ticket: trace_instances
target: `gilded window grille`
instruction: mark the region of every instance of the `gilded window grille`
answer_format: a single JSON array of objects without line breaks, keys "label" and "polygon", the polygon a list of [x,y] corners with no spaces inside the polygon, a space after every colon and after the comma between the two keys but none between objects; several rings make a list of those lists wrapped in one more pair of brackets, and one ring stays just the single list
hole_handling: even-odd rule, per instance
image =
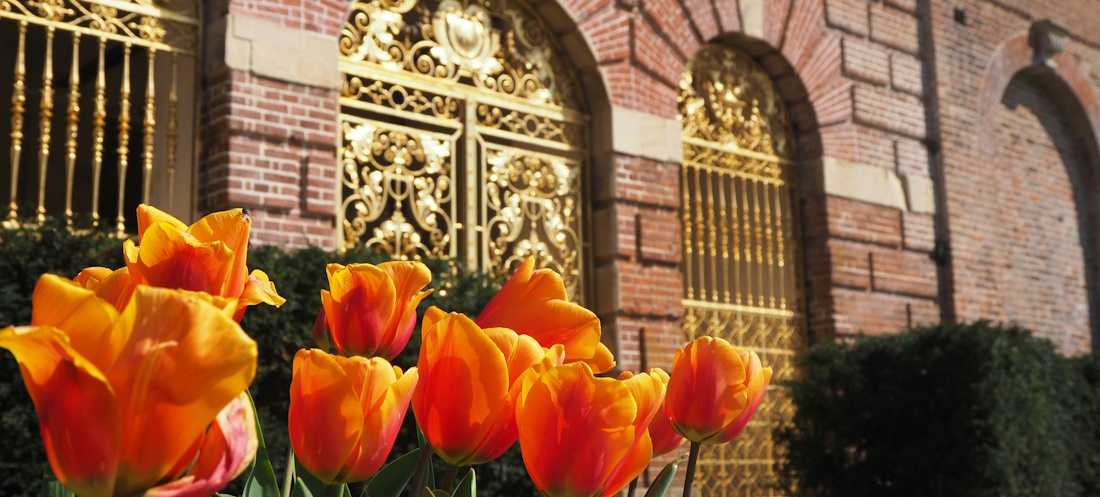
[{"label": "gilded window grille", "polygon": [[550,267],[560,272],[570,297],[583,302],[588,117],[576,78],[550,32],[531,9],[518,2],[435,0],[362,0],[351,3],[351,14],[340,35],[340,66],[344,78],[339,122],[338,245],[347,248],[363,245],[400,258],[448,257],[471,268],[507,273],[526,257],[535,255],[538,267]]},{"label": "gilded window grille", "polygon": [[728,445],[706,446],[701,450],[696,484],[704,496],[778,496],[772,464],[778,456],[771,434],[775,426],[791,418],[791,403],[780,383],[794,376],[793,354],[806,344],[800,264],[794,140],[785,107],[771,79],[751,57],[730,47],[705,45],[690,63],[681,82],[679,105],[684,144],[684,158],[681,178],[685,292],[683,330],[688,341],[702,335],[719,336],[758,353],[763,363],[775,369],[772,383],[758,412],[744,432]]},{"label": "gilded window grille", "polygon": [[[181,109],[180,94],[194,95],[194,80],[182,76],[181,65],[194,76],[199,48],[201,2],[194,0],[0,0],[0,46],[13,46],[15,50],[0,54],[0,75],[10,74],[10,106],[0,111],[6,115],[9,160],[0,182],[6,181],[8,199],[3,227],[17,228],[28,216],[40,225],[51,212],[73,227],[76,214],[88,214],[90,225],[99,226],[102,216],[114,215],[112,225],[120,237],[127,232],[126,214],[138,201],[157,204],[186,218],[191,216],[192,204],[177,205],[177,189],[190,192],[191,184],[176,185],[177,167],[186,164],[181,172],[190,179],[195,158],[190,147],[179,147],[179,140],[192,138],[194,109]],[[181,124],[181,115],[193,120]],[[141,170],[130,171],[131,162]],[[113,198],[100,198],[103,191]],[[36,155],[26,154],[34,146]],[[104,179],[116,180],[104,186]]]}]

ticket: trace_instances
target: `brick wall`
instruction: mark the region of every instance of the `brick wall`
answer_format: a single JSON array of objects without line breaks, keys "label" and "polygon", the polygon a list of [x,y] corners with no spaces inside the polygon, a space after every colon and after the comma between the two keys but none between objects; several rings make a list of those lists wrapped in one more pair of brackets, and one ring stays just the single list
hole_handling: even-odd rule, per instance
[{"label": "brick wall", "polygon": [[[1098,103],[1092,89],[1100,80],[1093,68],[1100,60],[1095,30],[1100,14],[1089,2],[1022,2],[1010,6],[994,1],[947,2],[934,0],[927,8],[935,47],[936,96],[936,130],[943,146],[938,160],[951,256],[950,276],[944,290],[951,318],[960,320],[987,319],[1021,324],[1053,340],[1065,354],[1090,351],[1095,334],[1094,289],[1096,274],[1092,240],[1097,198],[1095,139]],[[1049,17],[1068,29],[1063,51],[1044,64],[1028,38],[1035,21]]]}]

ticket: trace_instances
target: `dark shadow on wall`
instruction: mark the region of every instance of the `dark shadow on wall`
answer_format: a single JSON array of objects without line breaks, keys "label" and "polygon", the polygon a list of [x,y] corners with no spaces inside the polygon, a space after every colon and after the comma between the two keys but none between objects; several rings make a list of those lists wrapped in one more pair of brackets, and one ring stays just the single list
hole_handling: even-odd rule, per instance
[{"label": "dark shadow on wall", "polygon": [[1093,348],[1100,338],[1100,295],[1097,287],[1100,276],[1100,255],[1097,251],[1097,228],[1100,221],[1100,151],[1097,147],[1088,118],[1073,92],[1050,68],[1040,66],[1026,69],[1016,74],[1007,87],[1001,101],[1008,110],[1013,112],[1022,107],[1035,116],[1048,136],[1052,138],[1061,163],[1065,167],[1072,186],[1078,224],[1078,239],[1084,258],[1084,274],[1088,304],[1089,327]]}]

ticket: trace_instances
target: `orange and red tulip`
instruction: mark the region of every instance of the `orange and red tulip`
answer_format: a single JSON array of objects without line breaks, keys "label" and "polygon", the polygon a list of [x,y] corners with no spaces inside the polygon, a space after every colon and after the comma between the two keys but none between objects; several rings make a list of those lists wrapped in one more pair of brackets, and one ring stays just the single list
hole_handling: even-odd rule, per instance
[{"label": "orange and red tulip", "polygon": [[432,290],[422,291],[431,280],[430,270],[421,262],[395,261],[376,265],[366,264],[328,264],[327,269],[330,290],[321,290],[323,310],[333,344],[344,356],[378,356],[392,361],[407,344],[415,327],[417,306]]},{"label": "orange and red tulip", "polygon": [[660,376],[653,372],[636,375],[623,381],[609,378],[596,378],[587,363],[572,363],[552,369],[539,377],[520,400],[516,414],[523,460],[532,479],[542,495],[548,497],[601,497],[616,494],[646,468],[652,458],[652,444],[647,429],[662,404],[665,388]]},{"label": "orange and red tulip", "polygon": [[193,293],[139,285],[122,312],[90,290],[59,276],[43,275],[34,292],[32,326],[0,330],[0,346],[12,352],[21,366],[24,382],[39,413],[41,434],[53,471],[61,483],[82,497],[153,495],[178,497],[208,495],[224,486],[251,463],[257,444],[253,411],[244,392],[255,376],[257,347],[232,318],[237,302]]},{"label": "orange and red tulip", "polygon": [[531,337],[503,328],[482,329],[465,315],[454,313],[447,314],[433,306],[425,313],[418,367],[422,380],[413,397],[413,409],[422,432],[435,452],[445,461],[456,466],[483,463],[497,458],[516,442],[518,435],[515,418],[515,404],[525,387],[529,386],[539,374],[562,363],[564,352],[560,344],[547,351]]},{"label": "orange and red tulip", "polygon": [[549,269],[534,269],[534,259],[529,257],[521,265],[500,291],[496,294],[476,320],[477,324],[483,328],[501,327],[513,330],[520,334],[531,336],[547,349],[555,344],[564,344],[566,363],[581,361],[589,364],[597,372],[604,372],[614,368],[615,361],[609,349],[600,342],[601,332],[600,322],[593,312],[568,300],[560,275]]},{"label": "orange and red tulip", "polygon": [[146,284],[151,286],[189,290],[238,300],[238,321],[247,306],[263,303],[280,306],[286,301],[276,293],[274,285],[263,271],[255,270],[249,273],[246,264],[251,221],[241,208],[209,214],[189,227],[170,215],[148,205],[140,205],[136,211],[140,246],[128,239],[124,244],[124,254],[129,274],[134,284]]},{"label": "orange and red tulip", "polygon": [[302,349],[294,357],[288,423],[291,442],[297,457],[304,467],[326,484],[335,485],[366,480],[380,469],[393,446],[418,380],[417,368],[411,368],[403,374],[401,369],[378,357],[339,357],[317,349]]},{"label": "orange and red tulip", "polygon": [[[660,408],[648,427],[649,433],[652,443],[654,457],[671,452],[679,447],[684,443],[685,439],[673,430],[666,413],[663,402]],[[659,368],[652,368],[649,373],[656,374],[667,387],[669,376],[665,371]],[[634,373],[630,371],[623,371],[618,378],[621,380],[626,380],[633,377]]]},{"label": "orange and red tulip", "polygon": [[758,355],[754,352],[733,346],[723,339],[706,336],[695,339],[676,352],[666,399],[666,412],[674,430],[689,440],[705,444],[723,444],[735,438],[746,426],[761,402],[772,375],[771,367],[762,368]]}]

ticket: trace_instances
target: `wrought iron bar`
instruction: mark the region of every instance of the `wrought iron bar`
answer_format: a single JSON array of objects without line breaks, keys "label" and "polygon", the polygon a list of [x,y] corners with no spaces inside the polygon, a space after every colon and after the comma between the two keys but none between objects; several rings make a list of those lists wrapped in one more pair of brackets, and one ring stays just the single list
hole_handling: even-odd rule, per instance
[{"label": "wrought iron bar", "polygon": [[155,68],[156,48],[148,48],[147,79],[145,97],[143,151],[143,202],[147,204],[151,203],[150,195],[153,165],[156,125],[155,114]]},{"label": "wrought iron bar", "polygon": [[98,61],[95,88],[95,100],[93,116],[93,147],[92,170],[92,190],[91,213],[93,227],[98,227],[100,218],[99,207],[100,184],[103,164],[106,116],[106,106],[105,55],[106,37],[100,37],[98,47]]},{"label": "wrought iron bar", "polygon": [[784,229],[784,213],[783,206],[786,204],[789,208],[790,198],[785,204],[783,200],[789,193],[785,187],[781,186],[777,186],[777,192],[775,196],[776,225],[777,239],[777,265],[780,276],[777,291],[779,295],[779,309],[787,309],[787,281],[789,276],[785,266],[785,240],[789,235]]},{"label": "wrought iron bar", "polygon": [[74,175],[77,147],[77,142],[79,125],[80,71],[80,59],[79,55],[81,38],[82,34],[75,31],[72,35],[73,43],[73,50],[69,79],[69,104],[67,109],[68,117],[66,169],[66,181],[65,214],[66,224],[70,229],[73,224],[73,211],[72,207]]},{"label": "wrought iron bar", "polygon": [[169,95],[169,100],[167,134],[167,162],[166,167],[168,183],[168,189],[167,206],[170,212],[174,207],[174,197],[177,156],[178,124],[177,108],[178,102],[178,52],[172,52],[172,59],[171,84]]},{"label": "wrought iron bar", "polygon": [[776,304],[775,273],[773,250],[773,230],[771,206],[769,194],[771,188],[771,184],[766,183],[762,185],[764,210],[765,244],[768,279],[768,306],[774,308]]},{"label": "wrought iron bar", "polygon": [[11,171],[10,200],[7,218],[2,225],[6,228],[12,229],[19,226],[18,215],[18,181],[22,148],[24,117],[26,99],[25,90],[26,69],[25,58],[25,43],[27,27],[27,21],[21,21],[19,27],[19,36],[14,73],[15,79],[13,86],[11,116],[11,144],[10,153]]},{"label": "wrought iron bar", "polygon": [[118,141],[118,183],[116,229],[116,235],[121,238],[125,236],[126,230],[124,209],[125,187],[128,164],[130,123],[131,118],[130,111],[131,104],[130,99],[131,88],[130,81],[130,59],[132,47],[131,43],[126,43],[124,47],[123,72],[119,106]]},{"label": "wrought iron bar", "polygon": [[39,117],[39,164],[38,203],[36,213],[36,219],[39,224],[45,223],[45,206],[46,184],[51,141],[53,109],[54,105],[53,74],[53,45],[55,30],[54,26],[48,26],[46,30],[46,48],[44,58],[43,78]]}]

